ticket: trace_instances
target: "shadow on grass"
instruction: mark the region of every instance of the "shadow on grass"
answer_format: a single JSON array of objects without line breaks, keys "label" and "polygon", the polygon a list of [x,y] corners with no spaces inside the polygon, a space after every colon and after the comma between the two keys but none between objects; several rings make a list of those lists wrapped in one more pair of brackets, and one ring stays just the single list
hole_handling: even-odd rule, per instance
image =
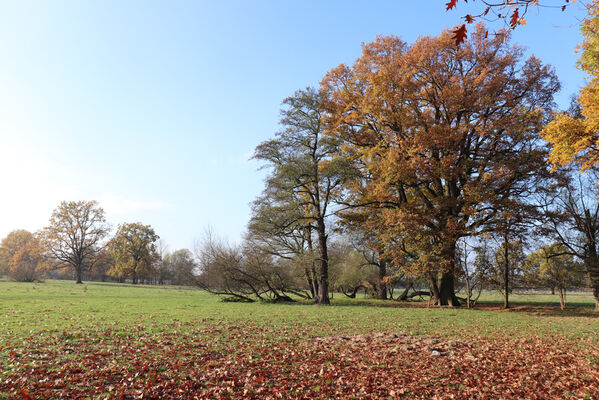
[{"label": "shadow on grass", "polygon": [[[561,310],[558,303],[535,301],[514,301],[510,303],[510,308],[504,310],[502,302],[489,300],[483,302],[479,302],[475,307],[469,309],[464,305],[459,307],[441,306],[435,306],[429,305],[427,301],[403,301],[391,300],[335,298],[331,300],[331,306],[336,307],[361,307],[413,309],[417,308],[424,309],[432,309],[436,310],[443,309],[454,310],[458,309],[466,311],[483,311],[506,312],[521,313],[533,316],[548,317],[578,317],[599,318],[599,312],[594,312],[594,305],[584,302],[578,302],[574,301],[566,304],[566,310]],[[278,303],[289,305],[313,305],[313,302],[305,301],[299,301],[295,303]]]}]

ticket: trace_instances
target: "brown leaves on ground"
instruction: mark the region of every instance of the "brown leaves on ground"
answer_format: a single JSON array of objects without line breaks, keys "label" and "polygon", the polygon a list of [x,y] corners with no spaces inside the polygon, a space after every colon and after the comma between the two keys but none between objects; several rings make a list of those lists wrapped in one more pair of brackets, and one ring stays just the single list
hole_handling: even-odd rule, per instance
[{"label": "brown leaves on ground", "polygon": [[334,336],[309,339],[310,332],[297,333],[256,325],[234,326],[212,323],[198,328],[189,325],[183,329],[174,324],[168,332],[152,333],[139,326],[139,331],[130,333],[108,330],[91,334],[41,334],[0,345],[0,397],[19,398],[95,398],[204,399],[291,398],[295,399],[336,398],[488,399],[495,398],[599,398],[599,350],[594,343],[586,343],[583,352],[579,351],[581,344],[556,338],[512,339],[508,338],[461,340],[413,336],[402,333]]}]

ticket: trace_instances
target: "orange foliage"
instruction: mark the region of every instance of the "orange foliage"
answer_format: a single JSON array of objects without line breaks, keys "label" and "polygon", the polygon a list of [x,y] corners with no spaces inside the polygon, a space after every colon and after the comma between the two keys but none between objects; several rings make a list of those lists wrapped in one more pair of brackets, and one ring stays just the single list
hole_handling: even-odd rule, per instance
[{"label": "orange foliage", "polygon": [[532,188],[530,179],[541,177],[546,171],[546,150],[537,143],[545,114],[559,85],[552,70],[533,57],[522,63],[522,50],[508,45],[505,36],[487,38],[485,29],[480,26],[464,46],[456,47],[449,30],[438,37],[422,37],[410,46],[396,37],[379,37],[375,42],[363,45],[363,54],[352,67],[341,65],[329,72],[322,83],[326,101],[328,134],[336,136],[343,142],[343,154],[361,168],[362,177],[347,184],[349,202],[363,207],[373,229],[380,225],[377,231],[395,262],[402,263],[407,256],[421,272],[452,271],[456,239],[483,231],[508,210],[525,210],[525,197]]},{"label": "orange foliage", "polygon": [[589,16],[583,23],[582,31],[585,38],[581,46],[583,50],[579,64],[582,69],[589,74],[591,79],[581,91],[578,99],[581,109],[581,115],[570,115],[566,113],[558,114],[541,133],[544,139],[548,141],[552,147],[550,161],[557,165],[576,164],[583,170],[599,165],[599,1],[595,0],[589,6]]}]

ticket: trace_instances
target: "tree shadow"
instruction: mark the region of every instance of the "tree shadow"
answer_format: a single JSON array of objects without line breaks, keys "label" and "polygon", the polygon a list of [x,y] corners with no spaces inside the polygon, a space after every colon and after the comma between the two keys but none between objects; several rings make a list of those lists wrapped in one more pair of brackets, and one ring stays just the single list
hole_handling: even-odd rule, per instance
[{"label": "tree shadow", "polygon": [[[468,308],[464,305],[458,307],[429,305],[427,301],[412,300],[404,301],[369,299],[338,299],[336,298],[332,300],[331,307],[361,307],[384,308],[421,309],[425,309],[438,310],[442,309],[472,311],[483,311],[506,312],[520,313],[532,316],[549,317],[576,317],[599,318],[599,312],[594,311],[594,305],[583,301],[573,301],[566,304],[566,310],[561,310],[558,303],[553,303],[537,301],[512,301],[509,309],[503,309],[503,303],[496,301],[486,301],[477,303],[475,307]],[[294,305],[309,305],[313,304],[312,302],[300,301]]]}]

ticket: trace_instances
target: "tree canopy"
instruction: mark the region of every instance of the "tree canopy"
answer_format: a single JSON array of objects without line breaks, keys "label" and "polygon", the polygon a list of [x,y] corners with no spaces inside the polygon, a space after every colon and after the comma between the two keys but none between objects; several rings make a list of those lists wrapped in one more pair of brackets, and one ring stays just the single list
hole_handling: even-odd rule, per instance
[{"label": "tree canopy", "polygon": [[384,230],[381,235],[396,262],[407,256],[417,256],[412,265],[431,278],[432,288],[440,304],[455,303],[454,285],[455,244],[458,238],[480,233],[504,217],[506,211],[527,208],[526,198],[533,186],[530,181],[547,176],[546,150],[540,142],[538,135],[553,104],[553,96],[560,86],[553,70],[534,57],[524,60],[522,49],[510,45],[507,36],[488,37],[480,26],[473,37],[460,47],[456,47],[448,30],[438,37],[421,37],[412,46],[393,36],[383,37],[363,46],[363,55],[351,66],[341,65],[328,73],[322,83],[326,101],[328,135],[341,141],[344,158],[350,160],[362,170],[362,179],[353,180],[346,187],[363,204],[378,204]]}]

